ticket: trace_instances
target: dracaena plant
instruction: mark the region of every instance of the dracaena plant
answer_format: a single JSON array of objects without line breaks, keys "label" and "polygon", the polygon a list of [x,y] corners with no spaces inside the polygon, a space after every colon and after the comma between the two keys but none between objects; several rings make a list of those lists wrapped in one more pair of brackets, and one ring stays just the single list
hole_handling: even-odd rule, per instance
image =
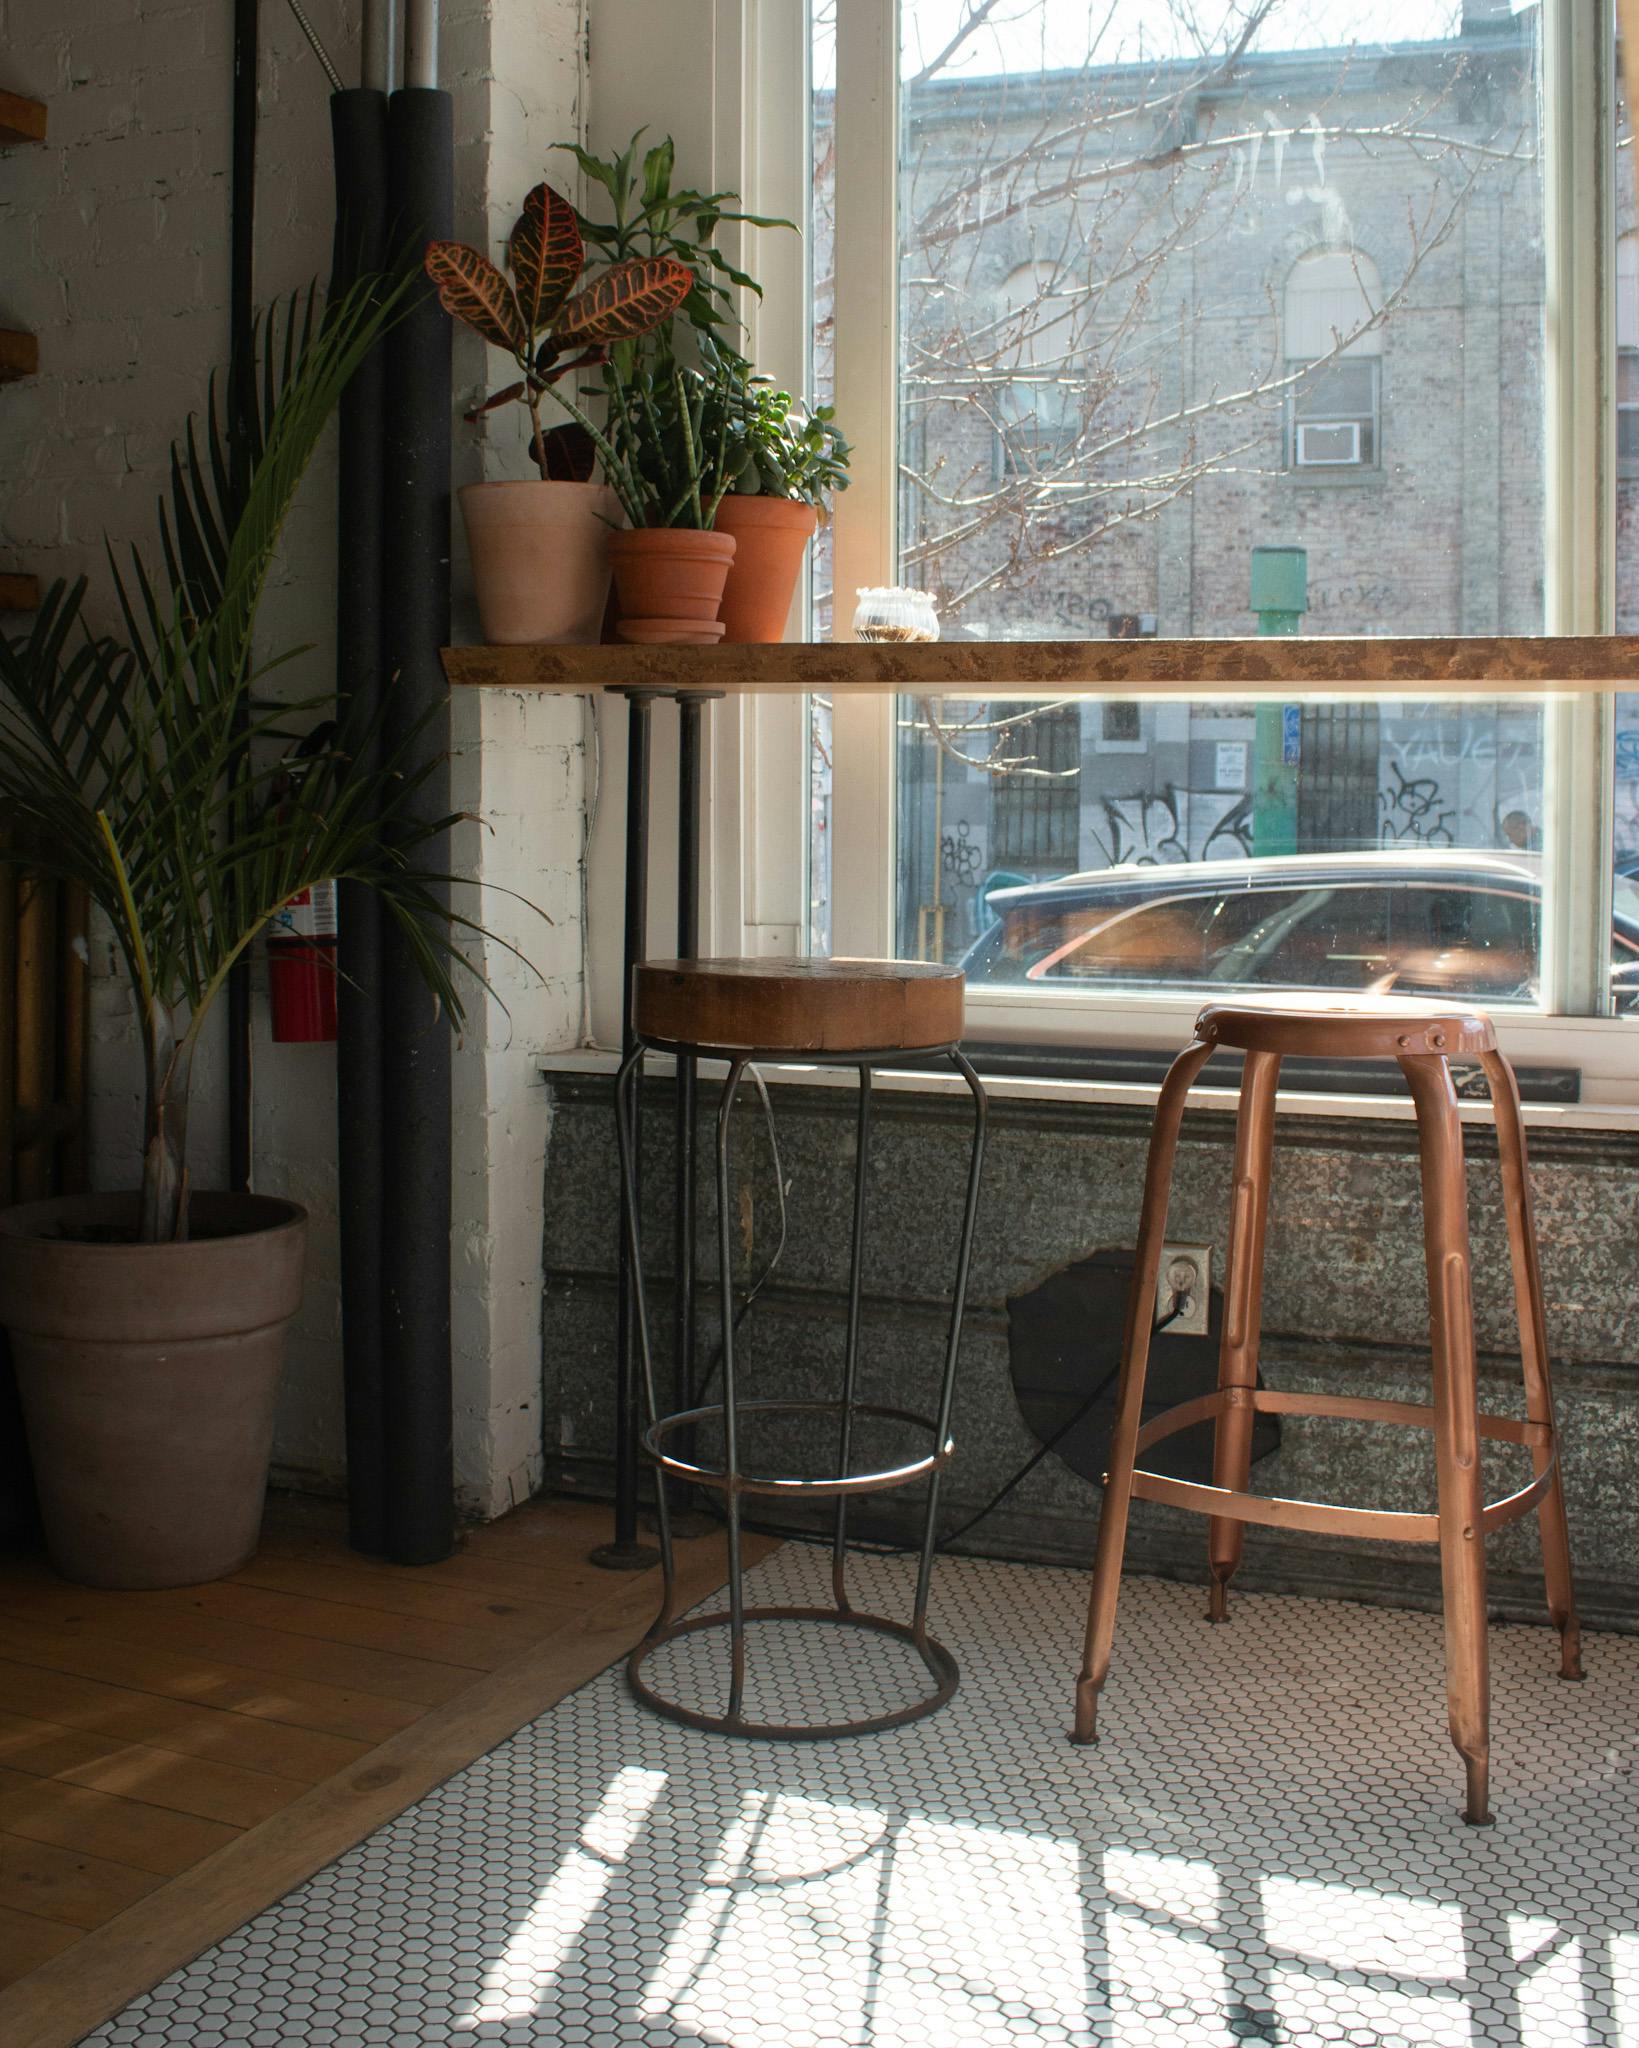
[{"label": "dracaena plant", "polygon": [[610,482],[629,509],[631,485],[614,450],[570,394],[554,390],[566,377],[606,361],[612,347],[644,337],[670,319],[697,285],[694,271],[668,254],[617,261],[577,291],[584,265],[584,245],[575,208],[545,182],[530,191],[509,238],[507,254],[511,278],[479,251],[458,242],[434,241],[425,250],[424,266],[446,311],[514,360],[520,376],[467,414],[469,421],[510,402],[526,405],[532,424],[532,452],[545,480],[562,473],[553,457],[564,446],[543,428],[542,402],[549,393],[556,395],[578,432],[600,455]]},{"label": "dracaena plant", "polygon": [[[738,208],[739,194],[729,191],[702,193],[690,187],[673,191],[675,147],[669,135],[638,158],[638,146],[646,130],[638,130],[625,150],[603,159],[572,142],[554,146],[573,155],[585,178],[608,196],[612,218],[606,221],[577,215],[581,237],[613,264],[641,258],[675,260],[691,270],[692,286],[678,310],[683,323],[698,335],[712,335],[722,353],[737,361],[725,335],[735,327],[730,288],[735,286],[761,299],[763,290],[755,278],[733,264],[714,243],[721,225],[796,229],[789,219],[750,214]],[[656,334],[657,352],[669,353],[670,329]]]},{"label": "dracaena plant", "polygon": [[[444,877],[421,858],[454,820],[423,815],[418,794],[433,765],[414,740],[373,767],[338,740],[332,693],[274,704],[263,697],[253,643],[261,597],[296,488],[347,381],[402,307],[413,280],[364,279],[318,314],[311,292],[259,326],[259,371],[237,416],[244,441],[233,444],[212,386],[201,445],[192,423],[172,456],[170,497],[159,509],[159,568],[137,551],[114,575],[124,632],[97,636],[83,623],[84,580],[51,588],[26,636],[0,640],[0,813],[9,828],[0,855],[82,885],[106,918],[134,989],[147,1076],[140,1238],[155,1243],[186,1237],[188,1225],[187,1123],[191,1069],[201,1033],[234,965],[290,898],[323,881],[351,879],[377,892],[450,1020],[460,1020],[456,939],[479,928],[443,902]],[[300,773],[288,768],[293,743],[301,746]]]}]

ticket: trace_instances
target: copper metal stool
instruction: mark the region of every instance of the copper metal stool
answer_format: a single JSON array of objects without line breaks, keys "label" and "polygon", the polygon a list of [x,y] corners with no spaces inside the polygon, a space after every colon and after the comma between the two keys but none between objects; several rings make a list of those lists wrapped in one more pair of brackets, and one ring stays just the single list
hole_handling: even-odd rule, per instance
[{"label": "copper metal stool", "polygon": [[[633,1014],[637,1043],[618,1076],[616,1101],[626,1225],[635,1285],[636,1331],[647,1422],[641,1445],[659,1470],[655,1494],[665,1590],[661,1612],[626,1666],[631,1691],[656,1711],[685,1725],[747,1737],[817,1739],[879,1731],[920,1718],[947,1702],[959,1682],[955,1659],[926,1631],[940,1475],[954,1453],[950,1421],[986,1129],[982,1083],[958,1047],[965,1013],[962,970],[933,964],[845,960],[753,960],[647,961],[635,968]],[[745,1069],[762,1060],[793,1060],[857,1069],[859,1082],[846,1344],[840,1395],[832,1401],[739,1398],[734,1343],[729,1161],[729,1119]],[[946,1058],[967,1083],[974,1104],[974,1130],[936,1418],[859,1402],[857,1388],[873,1069],[907,1059]],[[723,1402],[668,1415],[659,1413],[644,1292],[635,1139],[638,1083],[648,1050],[727,1060],[728,1070],[717,1113],[716,1162]],[[848,1722],[790,1725],[747,1721],[743,1713],[746,1624],[761,1621],[819,1621],[892,1636],[912,1644],[928,1670],[932,1690],[902,1709]],[[741,1551],[742,1504],[747,1495],[802,1500],[834,1498],[831,1607],[744,1607]],[[925,1478],[929,1488],[911,1618],[908,1623],[854,1610],[846,1592],[847,1505],[852,1496],[906,1486]],[[675,1620],[675,1570],[666,1474],[724,1494],[728,1535],[729,1609]],[[644,1676],[645,1663],[665,1642],[727,1624],[732,1639],[725,1711],[708,1715],[663,1696]],[[815,1478],[746,1472],[741,1461],[740,1428],[746,1414],[829,1419],[838,1430],[834,1471]],[[862,1419],[893,1422],[926,1436],[927,1451],[883,1472],[853,1470],[853,1428]],[[701,1424],[721,1424],[723,1463],[704,1465],[690,1454],[689,1439]]]},{"label": "copper metal stool", "polygon": [[[1161,1090],[1151,1139],[1118,1402],[1097,1545],[1073,1740],[1094,1742],[1098,1696],[1108,1674],[1130,1502],[1134,1495],[1209,1516],[1210,1620],[1227,1620],[1227,1587],[1240,1561],[1244,1524],[1440,1545],[1450,1730],[1467,1769],[1467,1821],[1488,1824],[1489,1693],[1484,1536],[1536,1507],[1539,1514],[1549,1612],[1561,1638],[1561,1677],[1580,1679],[1579,1634],[1552,1404],[1541,1283],[1517,1085],[1485,1015],[1382,1008],[1239,1008],[1213,1005],[1201,1011],[1192,1044],[1174,1061]],[[1430,1301],[1433,1405],[1265,1391],[1256,1385],[1263,1264],[1278,1071],[1284,1055],[1396,1059],[1406,1076],[1417,1115]],[[1233,1172],[1218,1390],[1139,1424],[1175,1149],[1188,1090],[1213,1050],[1244,1050]],[[1252,1425],[1258,1412],[1367,1419],[1433,1429],[1437,1470],[1437,1512],[1411,1514],[1249,1494]],[[1449,1061],[1478,1058],[1492,1095],[1516,1298],[1527,1420],[1478,1413],[1463,1141]],[[1213,1485],[1192,1484],[1134,1467],[1139,1454],[1168,1435],[1210,1419],[1215,1424]],[[1478,1440],[1481,1436],[1530,1446],[1535,1476],[1525,1487],[1495,1503],[1483,1502]]]}]

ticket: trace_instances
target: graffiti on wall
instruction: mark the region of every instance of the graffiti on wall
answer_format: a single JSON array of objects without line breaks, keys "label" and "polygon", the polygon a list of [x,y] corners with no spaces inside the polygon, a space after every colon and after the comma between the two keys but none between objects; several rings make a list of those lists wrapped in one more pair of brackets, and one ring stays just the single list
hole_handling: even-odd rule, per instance
[{"label": "graffiti on wall", "polygon": [[1249,794],[1218,790],[1188,790],[1169,783],[1161,792],[1140,792],[1120,797],[1101,796],[1102,826],[1092,825],[1089,835],[1106,864],[1150,866],[1197,860],[1251,857],[1252,849],[1252,802]]},{"label": "graffiti on wall", "polygon": [[[1542,757],[1536,736],[1511,732],[1492,720],[1407,721],[1386,724],[1382,737],[1378,797],[1378,842],[1380,846],[1481,847],[1511,842],[1518,845],[1537,844],[1542,821]],[[1518,818],[1524,837],[1514,837],[1506,821]]]},{"label": "graffiti on wall", "polygon": [[958,822],[954,830],[943,833],[941,844],[941,870],[945,879],[958,887],[975,887],[978,883],[985,864],[985,849],[982,839],[973,832],[969,822],[965,819]]},{"label": "graffiti on wall", "polygon": [[1378,791],[1380,846],[1407,844],[1448,847],[1455,844],[1452,826],[1458,813],[1443,802],[1441,781],[1436,775],[1407,778],[1398,760],[1387,763],[1391,780]]}]

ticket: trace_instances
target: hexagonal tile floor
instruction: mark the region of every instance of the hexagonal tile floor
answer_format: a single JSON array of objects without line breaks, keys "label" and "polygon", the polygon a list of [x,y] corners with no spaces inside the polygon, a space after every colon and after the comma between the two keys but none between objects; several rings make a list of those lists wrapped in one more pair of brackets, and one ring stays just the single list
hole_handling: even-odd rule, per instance
[{"label": "hexagonal tile floor", "polygon": [[[1433,1617],[1291,1598],[1241,1596],[1230,1628],[1210,1629],[1199,1589],[1129,1579],[1097,1749],[1065,1741],[1086,1581],[1077,1573],[966,1561],[944,1563],[935,1584],[935,1626],[962,1663],[962,1688],[944,1712],[906,1729],[851,1741],[777,1745],[692,1733],[642,1711],[612,1669],[88,2038],[100,2048],[461,2044],[720,2044],[722,2048],[962,2048],[967,2044],[1355,2043],[1372,2048],[1568,2048],[1585,2042],[1639,2048],[1639,1639],[1595,1637],[1585,1686],[1561,1685],[1546,1630],[1494,1630],[1494,1828],[1471,1830],[1459,1820],[1460,1771],[1444,1732],[1440,1629]],[[915,1676],[889,1642],[770,1624],[753,1634],[754,1712],[865,1711]],[[771,1604],[823,1601],[829,1559],[791,1544],[752,1574],[753,1597]],[[663,1683],[711,1699],[725,1643],[714,1631],[667,1652]],[[905,1604],[909,1564],[868,1558],[854,1567],[855,1599]]]}]

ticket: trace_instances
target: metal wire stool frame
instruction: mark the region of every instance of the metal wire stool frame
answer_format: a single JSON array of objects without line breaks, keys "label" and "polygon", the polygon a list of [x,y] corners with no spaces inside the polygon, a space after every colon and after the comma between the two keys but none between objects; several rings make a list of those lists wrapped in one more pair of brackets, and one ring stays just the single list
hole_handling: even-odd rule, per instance
[{"label": "metal wire stool frame", "polygon": [[[919,1720],[948,1702],[960,1681],[955,1658],[926,1631],[941,1476],[955,1449],[950,1424],[988,1121],[988,1104],[980,1078],[957,1044],[803,1056],[814,1064],[858,1070],[858,1088],[849,1288],[842,1389],[837,1401],[742,1401],[737,1390],[729,1209],[729,1122],[746,1068],[793,1057],[789,1052],[640,1039],[621,1067],[615,1087],[623,1217],[630,1255],[641,1380],[648,1422],[641,1445],[657,1472],[656,1509],[664,1588],[661,1612],[626,1664],[633,1694],[660,1715],[693,1728],[754,1739],[821,1740],[878,1732]],[[933,1419],[856,1400],[874,1069],[913,1059],[946,1058],[967,1084],[974,1108],[973,1136],[937,1414]],[[659,1412],[644,1284],[635,1140],[642,1061],[649,1050],[729,1062],[717,1108],[715,1149],[723,1386],[723,1402],[665,1417]],[[752,1722],[743,1716],[746,1624],[763,1621],[813,1621],[886,1635],[911,1644],[927,1668],[933,1690],[904,1708],[852,1721],[806,1724]],[[746,1496],[834,1498],[831,1607],[746,1607],[743,1598],[742,1501]],[[928,1491],[910,1622],[855,1610],[846,1591],[847,1504],[854,1495],[891,1490],[927,1478]],[[729,1602],[728,1610],[675,1620],[676,1572],[665,1477],[668,1473],[724,1494],[727,1526]],[[747,1412],[830,1415],[839,1425],[836,1473],[816,1480],[747,1474],[741,1469],[739,1421]],[[725,1712],[712,1715],[682,1705],[657,1691],[642,1674],[645,1662],[659,1647],[687,1635],[726,1625],[731,1633],[730,1671]],[[894,1420],[927,1431],[930,1450],[887,1472],[850,1471],[854,1424],[862,1417]],[[724,1464],[709,1467],[666,1449],[668,1437],[715,1418],[723,1425]]]}]

